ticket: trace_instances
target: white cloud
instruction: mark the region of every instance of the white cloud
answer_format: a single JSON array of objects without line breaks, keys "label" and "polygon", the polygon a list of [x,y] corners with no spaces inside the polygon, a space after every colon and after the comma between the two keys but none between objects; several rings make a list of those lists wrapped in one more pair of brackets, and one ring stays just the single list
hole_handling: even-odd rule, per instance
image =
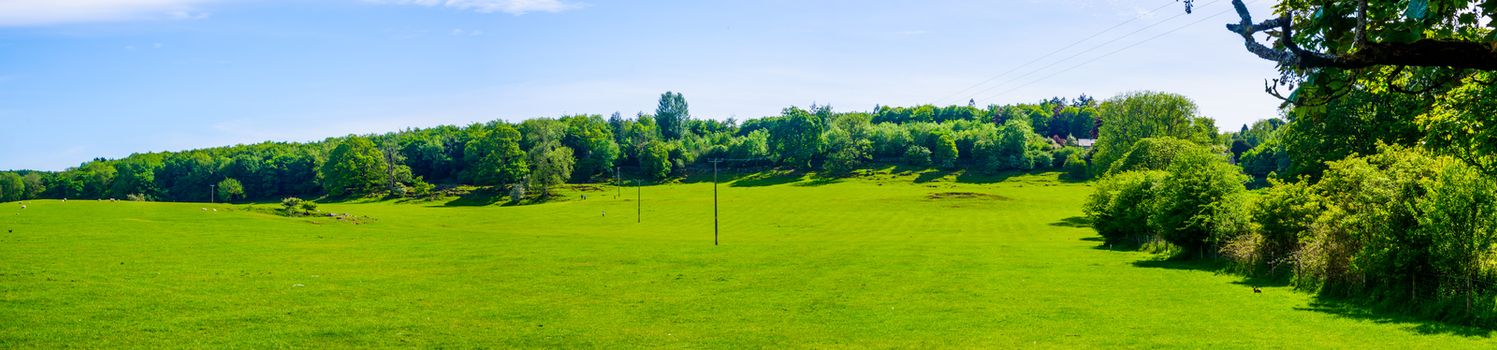
[{"label": "white cloud", "polygon": [[514,15],[521,15],[532,12],[560,12],[582,8],[581,4],[560,0],[366,0],[366,2],[385,4],[414,5],[425,6],[440,6],[483,13],[503,12]]},{"label": "white cloud", "polygon": [[450,30],[449,34],[453,36],[480,36],[485,33],[481,30],[466,30],[459,28]]},{"label": "white cloud", "polygon": [[151,19],[201,19],[207,17],[207,13],[197,10],[195,6],[209,0],[2,0],[0,4],[0,26],[31,26],[89,22],[117,21]]}]

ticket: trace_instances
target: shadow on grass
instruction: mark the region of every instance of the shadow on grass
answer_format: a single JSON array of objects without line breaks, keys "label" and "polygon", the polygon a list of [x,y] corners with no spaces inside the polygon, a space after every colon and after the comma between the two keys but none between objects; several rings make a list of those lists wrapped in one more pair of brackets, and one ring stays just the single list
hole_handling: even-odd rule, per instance
[{"label": "shadow on grass", "polygon": [[508,199],[507,194],[501,193],[497,190],[493,188],[480,188],[460,195],[456,198],[441,205],[447,207],[464,207],[487,206],[506,201]]},{"label": "shadow on grass", "polygon": [[1295,308],[1297,310],[1324,313],[1340,317],[1376,323],[1397,325],[1411,332],[1424,335],[1452,335],[1470,337],[1492,338],[1493,329],[1474,326],[1461,325],[1436,321],[1409,315],[1405,313],[1378,307],[1369,306],[1368,303],[1322,296],[1318,297],[1307,306]]},{"label": "shadow on grass", "polygon": [[[1051,226],[1081,228],[1091,228],[1092,220],[1083,216],[1073,216],[1071,217],[1065,218],[1058,221],[1050,223]],[[1102,237],[1094,237],[1100,241]]]},{"label": "shadow on grass", "polygon": [[918,183],[927,183],[935,181],[958,172],[954,170],[943,170],[933,169],[928,171],[920,172],[913,182]]},{"label": "shadow on grass", "polygon": [[[1382,324],[1396,325],[1416,334],[1427,335],[1452,335],[1470,337],[1492,338],[1494,327],[1475,326],[1452,323],[1413,314],[1407,311],[1362,300],[1341,298],[1317,294],[1308,305],[1303,307],[1295,307],[1295,310],[1323,313],[1345,318]],[[1284,287],[1293,285],[1289,273],[1280,273],[1261,276],[1244,276],[1223,259],[1185,259],[1177,258],[1157,259],[1135,261],[1133,265],[1137,267],[1200,271],[1219,273],[1228,273],[1241,276],[1240,280],[1231,283],[1247,287]]]},{"label": "shadow on grass", "polygon": [[730,186],[737,187],[758,187],[780,185],[798,182],[802,180],[806,174],[800,172],[779,170],[775,170],[745,175],[734,180],[730,184]]}]

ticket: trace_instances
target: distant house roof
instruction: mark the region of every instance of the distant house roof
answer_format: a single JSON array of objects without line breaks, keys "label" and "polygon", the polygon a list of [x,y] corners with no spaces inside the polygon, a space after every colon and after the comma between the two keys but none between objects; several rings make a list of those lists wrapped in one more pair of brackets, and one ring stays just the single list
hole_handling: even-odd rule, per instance
[{"label": "distant house roof", "polygon": [[1095,139],[1077,139],[1077,144],[1082,147],[1087,148],[1092,148],[1095,142]]}]

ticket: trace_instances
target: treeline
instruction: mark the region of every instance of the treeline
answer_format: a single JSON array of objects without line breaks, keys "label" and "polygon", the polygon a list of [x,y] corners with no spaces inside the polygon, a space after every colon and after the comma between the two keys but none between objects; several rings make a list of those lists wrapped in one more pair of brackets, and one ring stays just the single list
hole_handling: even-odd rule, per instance
[{"label": "treeline", "polygon": [[1000,106],[953,106],[877,107],[871,112],[836,112],[829,106],[789,107],[779,115],[741,121],[691,118],[685,96],[669,91],[661,96],[655,114],[640,113],[632,117],[589,115],[531,119],[515,123],[495,121],[464,126],[441,126],[375,135],[355,135],[305,143],[271,142],[175,152],[139,153],[120,159],[96,159],[60,172],[17,171],[0,173],[0,201],[39,198],[109,198],[170,201],[278,200],[287,197],[425,196],[441,186],[471,185],[492,186],[519,196],[546,196],[550,187],[567,182],[598,182],[613,178],[616,172],[656,181],[685,175],[687,169],[713,159],[725,159],[728,166],[773,166],[843,176],[873,164],[899,163],[918,168],[930,167],[988,172],[1068,167],[1076,178],[1086,177],[1089,154],[1076,141],[1096,135],[1098,103],[1090,97],[1054,98],[1037,103]]},{"label": "treeline", "polygon": [[[1266,120],[1221,138],[1228,143],[1200,143],[1185,132],[1150,119],[1125,130],[1111,127],[1131,122],[1113,119],[1104,103],[1096,167],[1106,168],[1084,210],[1110,246],[1162,249],[1187,259],[1227,259],[1241,273],[1289,281],[1296,287],[1440,319],[1492,327],[1497,317],[1497,208],[1497,181],[1492,166],[1497,148],[1488,143],[1495,134],[1483,121],[1490,118],[1497,92],[1492,72],[1478,72],[1439,90],[1400,92],[1386,90],[1396,74],[1364,76],[1323,104],[1292,106],[1286,110],[1292,121]],[[1105,156],[1101,145],[1128,145],[1120,157]],[[1253,182],[1268,186],[1250,193],[1243,184]]]}]

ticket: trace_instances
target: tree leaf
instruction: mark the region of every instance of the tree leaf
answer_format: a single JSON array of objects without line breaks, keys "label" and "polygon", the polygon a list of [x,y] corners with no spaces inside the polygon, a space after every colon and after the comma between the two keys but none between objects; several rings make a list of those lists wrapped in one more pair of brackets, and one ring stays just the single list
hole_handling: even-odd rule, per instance
[{"label": "tree leaf", "polygon": [[1425,18],[1428,12],[1429,0],[1410,0],[1409,5],[1404,14],[1409,19],[1421,20]]}]

